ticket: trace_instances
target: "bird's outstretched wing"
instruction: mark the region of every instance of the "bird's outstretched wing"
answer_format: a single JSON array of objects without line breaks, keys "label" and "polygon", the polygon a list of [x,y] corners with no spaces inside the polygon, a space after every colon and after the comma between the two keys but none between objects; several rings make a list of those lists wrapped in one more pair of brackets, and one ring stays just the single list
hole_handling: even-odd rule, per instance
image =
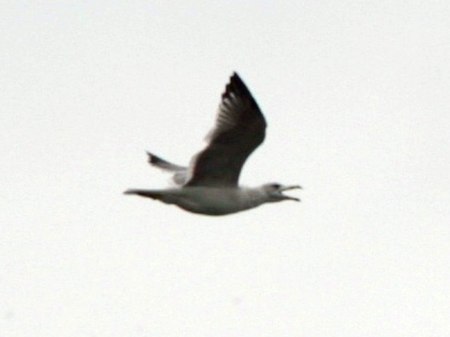
[{"label": "bird's outstretched wing", "polygon": [[266,121],[256,102],[248,89],[236,72],[231,77],[222,96],[218,114],[215,125],[207,137],[208,144],[205,149],[194,156],[191,161],[185,186],[202,186],[227,187],[237,186],[241,170],[247,158],[263,141],[265,137]]},{"label": "bird's outstretched wing", "polygon": [[153,153],[147,152],[149,164],[167,172],[172,173],[172,182],[176,185],[182,186],[186,183],[187,175],[188,168],[183,166],[177,165],[167,161],[158,156],[154,155]]}]

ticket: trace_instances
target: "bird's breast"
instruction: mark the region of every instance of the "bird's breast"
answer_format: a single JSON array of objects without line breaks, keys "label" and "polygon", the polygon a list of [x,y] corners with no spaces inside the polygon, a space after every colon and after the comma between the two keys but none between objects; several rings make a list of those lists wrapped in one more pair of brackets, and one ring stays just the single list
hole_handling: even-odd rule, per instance
[{"label": "bird's breast", "polygon": [[247,209],[255,207],[262,203],[246,191],[238,188],[219,188],[197,187],[185,187],[176,203],[180,207],[191,212],[212,215],[223,215],[238,212]]}]

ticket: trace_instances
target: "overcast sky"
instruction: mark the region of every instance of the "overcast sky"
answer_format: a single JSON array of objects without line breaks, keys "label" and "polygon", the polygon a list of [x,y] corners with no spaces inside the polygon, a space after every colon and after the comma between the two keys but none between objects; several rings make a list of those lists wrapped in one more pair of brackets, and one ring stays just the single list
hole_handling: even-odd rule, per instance
[{"label": "overcast sky", "polygon": [[[0,3],[0,203],[0,335],[6,337],[122,337],[126,336],[203,337],[257,336],[262,337],[450,336],[450,1],[7,1]],[[129,187],[149,188],[165,186],[168,177],[146,164],[146,149],[182,165],[205,144],[201,142],[213,123],[220,96],[232,72],[237,70],[254,95],[269,122],[266,140],[245,166],[241,182],[249,186],[269,182],[302,185],[302,203],[284,202],[225,217],[197,216],[155,201],[121,195]]]}]

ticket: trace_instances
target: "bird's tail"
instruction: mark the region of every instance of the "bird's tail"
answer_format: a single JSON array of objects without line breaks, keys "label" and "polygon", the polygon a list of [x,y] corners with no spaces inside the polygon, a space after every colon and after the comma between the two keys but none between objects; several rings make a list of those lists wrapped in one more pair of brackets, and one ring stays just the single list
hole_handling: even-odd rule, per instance
[{"label": "bird's tail", "polygon": [[152,190],[134,189],[129,189],[124,192],[124,194],[131,195],[136,195],[144,197],[146,197],[154,199],[160,199],[162,198],[162,194],[161,191],[156,190]]}]

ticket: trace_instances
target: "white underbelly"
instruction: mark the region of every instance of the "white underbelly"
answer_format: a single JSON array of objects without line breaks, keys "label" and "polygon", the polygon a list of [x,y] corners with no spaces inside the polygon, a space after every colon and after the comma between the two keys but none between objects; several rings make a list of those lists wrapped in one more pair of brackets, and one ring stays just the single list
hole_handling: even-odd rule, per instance
[{"label": "white underbelly", "polygon": [[258,206],[260,203],[251,200],[241,191],[235,189],[197,188],[186,188],[176,201],[173,202],[180,207],[191,212],[212,215],[223,215],[237,212],[254,207]]}]

